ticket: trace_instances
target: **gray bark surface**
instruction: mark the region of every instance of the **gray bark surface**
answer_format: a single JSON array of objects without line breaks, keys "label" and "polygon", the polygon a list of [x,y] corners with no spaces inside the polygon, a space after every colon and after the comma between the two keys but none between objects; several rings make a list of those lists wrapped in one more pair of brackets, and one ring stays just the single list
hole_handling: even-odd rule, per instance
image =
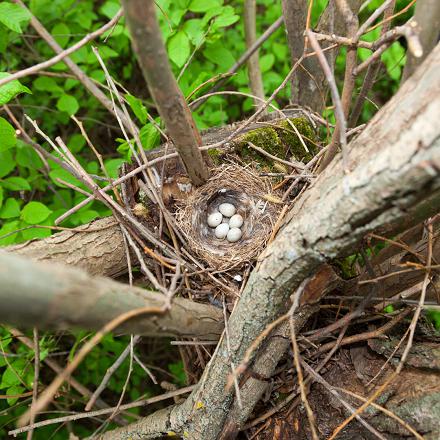
[{"label": "gray bark surface", "polygon": [[[246,412],[231,414],[234,403],[234,390],[225,391],[231,363],[240,364],[246,351],[258,335],[287,308],[290,295],[326,261],[349,254],[355,249],[366,234],[388,224],[399,224],[408,210],[417,205],[424,199],[440,192],[440,73],[440,47],[437,47],[424,63],[391,100],[380,110],[362,134],[351,143],[348,160],[349,174],[344,175],[341,160],[335,160],[318,178],[313,187],[304,193],[292,210],[286,224],[274,241],[259,258],[260,264],[252,274],[229,320],[230,352],[228,352],[226,341],[222,340],[203,375],[199,386],[182,405],[173,407],[168,413],[164,425],[170,430],[185,434],[192,439],[220,439],[228,417],[237,420],[237,429],[250,414],[256,402],[254,393],[240,395],[246,403]],[[100,438],[123,439],[150,438],[144,435],[154,414],[132,425],[105,434]],[[273,366],[282,357],[283,351],[274,353]]]},{"label": "gray bark surface", "polygon": [[127,262],[122,233],[117,222],[111,217],[106,217],[76,228],[76,231],[64,231],[40,240],[34,240],[4,248],[4,250],[36,260],[58,263],[78,267],[85,270],[91,275],[99,275],[111,277],[115,277],[127,272]]},{"label": "gray bark surface", "polygon": [[[114,318],[131,310],[144,307],[160,307],[164,304],[165,296],[159,293],[125,285],[103,277],[92,277],[80,269],[66,267],[61,265],[33,262],[23,257],[0,251],[0,322],[28,328],[37,327],[41,329],[63,329],[80,328],[97,331]],[[167,313],[154,315],[143,315],[125,322],[117,331],[127,333],[159,337],[171,336],[182,337],[197,337],[209,340],[217,340],[222,332],[224,324],[222,311],[216,307],[198,303],[182,298],[174,298],[171,309]]]}]

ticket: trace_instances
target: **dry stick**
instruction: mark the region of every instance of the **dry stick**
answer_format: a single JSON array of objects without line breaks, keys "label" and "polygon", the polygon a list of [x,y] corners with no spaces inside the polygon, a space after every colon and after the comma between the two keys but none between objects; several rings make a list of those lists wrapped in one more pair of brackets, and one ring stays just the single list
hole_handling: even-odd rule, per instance
[{"label": "dry stick", "polygon": [[[344,171],[347,172],[347,140],[346,129],[347,131],[346,121],[349,112],[355,80],[353,71],[356,66],[357,52],[356,48],[348,47],[347,52],[343,89],[340,101],[335,80],[325,57],[317,55],[325,74],[331,90],[333,102],[335,106],[335,115],[338,123],[337,124],[328,149],[318,168],[318,173],[322,172],[333,159],[337,152],[339,143],[341,145],[343,165]],[[336,0],[337,6],[346,21],[348,30],[348,36],[354,40],[358,26],[358,21],[345,0]],[[312,47],[316,50],[321,48],[315,38],[315,42],[311,41]]]},{"label": "dry stick", "polygon": [[[372,402],[371,406],[393,419],[402,426],[415,436],[418,440],[425,440],[425,438],[421,435],[413,428],[401,418],[391,411],[382,406]],[[331,387],[333,388],[347,394],[364,402],[366,402],[367,399],[353,392],[343,388],[337,387]]]},{"label": "dry stick", "polygon": [[[311,45],[316,54],[324,72],[331,91],[333,102],[335,106],[335,114],[339,127],[339,140],[342,150],[343,163],[344,171],[347,171],[346,166],[346,154],[347,144],[346,125],[346,121],[341,101],[333,74],[319,44],[311,31],[308,31],[307,33]],[[330,150],[326,155],[327,159],[327,164],[329,163],[336,153],[336,149],[334,149],[333,153],[330,154]],[[321,164],[322,169],[322,165],[323,161]]]},{"label": "dry stick", "polygon": [[293,297],[293,303],[288,313],[289,319],[291,338],[293,349],[294,363],[296,371],[301,395],[301,399],[305,407],[313,440],[319,440],[315,425],[315,417],[307,399],[307,395],[302,372],[300,355],[296,337],[294,318],[294,314],[299,305],[299,300],[304,289],[304,282],[296,291]]},{"label": "dry stick", "polygon": [[374,43],[361,40],[356,42],[352,39],[347,37],[340,36],[332,34],[331,35],[317,32],[313,32],[314,36],[316,37],[317,41],[326,41],[335,43],[341,45],[362,48],[372,50],[373,44]]},{"label": "dry stick", "polygon": [[[38,398],[38,388],[40,365],[40,357],[39,340],[38,329],[34,327],[33,331],[34,343],[34,376],[32,398],[30,424],[33,424],[35,420],[35,414],[33,408]],[[33,429],[27,432],[27,440],[31,440],[33,435]]]},{"label": "dry stick", "polygon": [[[235,365],[232,359],[230,359],[231,373],[238,405],[241,410],[243,406],[242,403],[240,390],[238,380],[238,376],[236,373]],[[225,332],[226,344],[228,352],[229,358],[231,351],[229,334],[228,321],[225,298],[223,294],[223,312],[225,327]]]},{"label": "dry stick", "polygon": [[367,68],[371,63],[376,61],[388,47],[388,43],[392,42],[400,36],[404,36],[406,39],[408,44],[408,48],[416,58],[420,58],[423,54],[423,50],[414,27],[414,22],[409,22],[408,24],[393,28],[385,34],[378,43],[380,43],[380,47],[366,60],[360,64],[354,69],[353,73],[355,76]]},{"label": "dry stick", "polygon": [[[105,389],[109,381],[114,373],[120,366],[124,361],[130,352],[131,344],[128,344],[124,350],[113,364],[112,366],[107,369],[106,373],[97,389],[95,391],[87,403],[85,407],[85,411],[90,411],[94,405],[97,399]],[[133,340],[133,345],[136,345],[140,339],[140,335],[136,335]]]},{"label": "dry stick", "polygon": [[155,7],[153,0],[144,1],[140,0],[122,0],[128,26],[131,32],[133,46],[138,58],[145,79],[170,136],[192,182],[197,186],[204,184],[210,175],[199,148],[202,144],[200,135],[181,91],[178,86],[171,69],[159,26],[156,18]]},{"label": "dry stick", "polygon": [[249,146],[253,149],[266,156],[277,162],[281,163],[294,168],[300,171],[304,171],[304,165],[300,163],[295,161],[296,162],[287,161],[280,158],[271,154],[262,148],[259,147],[249,141],[247,141],[248,146]]},{"label": "dry stick", "polygon": [[[347,337],[340,341],[339,345],[342,346],[348,345],[362,341],[371,339],[375,339],[384,334],[394,327],[408,315],[411,311],[411,308],[405,310],[390,321],[381,327],[375,330],[368,332]],[[321,345],[318,350],[313,355],[316,356],[327,351],[331,349],[336,345],[334,341]]]},{"label": "dry stick", "polygon": [[122,16],[123,12],[121,8],[112,19],[102,27],[91,33],[69,48],[62,51],[52,58],[48,60],[32,66],[26,69],[21,70],[2,79],[0,79],[0,87],[12,81],[26,76],[35,74],[42,70],[54,65],[79,49],[89,42],[113,27],[119,20]]},{"label": "dry stick", "polygon": [[[228,78],[236,73],[260,47],[275,31],[279,29],[284,22],[283,16],[280,16],[255,42],[251,47],[249,47],[239,59],[224,75],[208,92],[215,92],[226,82]],[[193,108],[194,112],[198,108],[203,104],[204,100],[200,100]]]},{"label": "dry stick", "polygon": [[[361,89],[357,98],[354,105],[349,121],[348,126],[351,127],[355,126],[360,116],[364,102],[370,89],[371,89],[374,83],[376,77],[380,69],[380,62],[374,62],[369,65],[366,73],[364,79]],[[392,0],[384,11],[384,19],[386,19],[392,15],[395,7],[395,1],[397,0]],[[385,22],[381,30],[381,37],[388,31],[391,23],[389,22]]]},{"label": "dry stick", "polygon": [[411,1],[408,5],[398,12],[390,17],[387,18],[368,29],[367,33],[386,23],[390,21],[404,13],[412,7],[417,0],[411,0]]},{"label": "dry stick", "polygon": [[[414,336],[418,320],[425,300],[427,287],[429,283],[430,274],[429,269],[426,273],[423,284],[419,302],[410,325],[409,330],[408,342],[407,343],[399,364],[396,369],[372,395],[364,404],[357,409],[356,415],[362,413],[386,388],[401,372],[411,349]],[[432,223],[428,219],[428,247],[427,264],[430,265],[432,258],[432,242],[433,230]],[[344,427],[353,419],[354,415],[352,415],[336,428],[328,440],[333,440]]]},{"label": "dry stick", "polygon": [[[194,100],[188,107],[192,107],[192,104],[199,102],[200,100],[204,100],[211,96],[222,95],[236,95],[247,96],[252,98],[256,101],[260,102],[264,104],[266,103],[265,99],[259,97],[253,94],[243,92],[233,91],[224,91],[220,92],[216,92],[208,93]],[[292,128],[294,132],[298,137],[302,145],[307,153],[309,153],[309,149],[304,141],[303,137],[296,127],[294,123],[286,116],[284,112],[273,105],[272,103],[267,104],[278,113],[281,117],[285,119]]]},{"label": "dry stick", "polygon": [[[261,72],[259,62],[259,57],[258,50],[256,50],[253,55],[249,58],[247,63],[248,67],[248,75],[252,94],[263,100],[264,100],[264,90]],[[256,0],[245,0],[244,7],[244,27],[246,46],[247,50],[255,43],[256,39]],[[259,100],[254,100],[254,104],[257,108],[261,105]],[[267,114],[266,110],[263,114]]]},{"label": "dry stick", "polygon": [[[91,391],[89,390],[83,385],[74,378],[69,376],[65,381],[82,396],[88,398],[92,395]],[[35,351],[35,345],[32,340],[27,337],[20,331],[9,326],[9,330],[13,336],[29,348]],[[55,373],[60,374],[64,369],[55,361],[50,358],[46,358],[42,361],[49,366]],[[102,408],[108,408],[108,406],[105,402],[100,399],[96,400],[96,406]]]},{"label": "dry stick", "polygon": [[[372,13],[368,18],[359,28],[354,37],[356,41],[357,40],[367,31],[368,27],[372,25],[372,24],[390,5],[390,4],[395,2],[395,0],[386,0],[383,4]],[[384,16],[384,18],[388,18],[386,17]]]},{"label": "dry stick", "polygon": [[322,376],[317,373],[305,362],[301,360],[301,362],[305,369],[309,374],[335,397],[345,408],[351,412],[353,417],[354,417],[366,428],[371,432],[378,438],[382,440],[388,440],[368,423],[362,418],[357,414],[355,408],[353,407],[341,397],[334,387],[331,386]]},{"label": "dry stick", "polygon": [[[59,388],[63,383],[75,370],[87,355],[102,339],[105,335],[119,326],[124,322],[135,317],[146,314],[162,314],[166,312],[165,307],[144,307],[135,309],[115,317],[100,330],[88,341],[84,344],[69,364],[52,382],[39,397],[33,409],[35,415],[44,410],[50,402]],[[30,413],[28,409],[20,418],[17,425],[21,427],[30,422]]]},{"label": "dry stick", "polygon": [[[106,96],[86,74],[82,69],[67,56],[62,60],[66,65],[91,94],[97,98],[98,100],[110,113],[115,114],[113,108],[111,101]],[[31,17],[30,22],[32,26],[36,31],[48,44],[54,51],[59,54],[64,51],[42,24],[31,12],[21,0],[12,0],[26,10]],[[116,111],[126,127],[129,128],[129,125],[125,118],[122,111],[118,108]],[[135,131],[138,131],[137,127]]]},{"label": "dry stick", "polygon": [[[53,424],[95,417],[112,413],[115,409],[115,407],[99,410],[75,414],[68,416],[50,419],[7,432],[10,435],[16,436],[18,434],[28,431],[32,429],[50,425]],[[121,404],[118,411],[121,411],[148,405],[179,396],[191,392],[198,385],[193,385],[191,386],[185,387],[175,391],[168,392],[158,396],[122,405]]]}]

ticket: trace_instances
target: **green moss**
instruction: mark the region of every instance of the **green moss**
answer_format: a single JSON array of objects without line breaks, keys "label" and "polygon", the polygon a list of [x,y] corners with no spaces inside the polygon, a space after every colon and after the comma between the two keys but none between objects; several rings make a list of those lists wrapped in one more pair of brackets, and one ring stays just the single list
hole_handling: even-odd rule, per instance
[{"label": "green moss", "polygon": [[215,165],[217,165],[221,164],[222,161],[221,158],[222,153],[221,150],[217,149],[211,149],[213,150],[208,150],[208,154],[211,159]]},{"label": "green moss", "polygon": [[304,148],[299,138],[287,120],[283,120],[272,127],[264,127],[249,131],[237,139],[235,143],[235,149],[245,162],[256,161],[263,168],[273,169],[273,162],[271,159],[248,146],[248,141],[273,155],[283,159],[288,159],[293,156],[296,160],[307,162],[316,154],[317,150],[314,144],[316,137],[313,129],[307,119],[303,118],[293,118],[289,120],[294,124],[298,131],[303,137],[305,143],[309,150],[309,154]]}]

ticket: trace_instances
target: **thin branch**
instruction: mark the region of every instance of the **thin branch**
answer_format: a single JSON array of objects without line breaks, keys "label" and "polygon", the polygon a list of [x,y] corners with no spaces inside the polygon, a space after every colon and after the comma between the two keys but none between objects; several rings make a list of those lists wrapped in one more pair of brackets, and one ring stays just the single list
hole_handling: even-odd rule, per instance
[{"label": "thin branch", "polygon": [[82,47],[102,34],[113,27],[119,20],[122,16],[123,12],[121,8],[110,21],[97,30],[89,34],[85,37],[69,48],[64,50],[49,60],[34,65],[26,69],[21,70],[2,79],[0,79],[0,87],[12,81],[26,76],[35,74],[42,70],[52,66],[61,61],[71,54],[77,51]]}]

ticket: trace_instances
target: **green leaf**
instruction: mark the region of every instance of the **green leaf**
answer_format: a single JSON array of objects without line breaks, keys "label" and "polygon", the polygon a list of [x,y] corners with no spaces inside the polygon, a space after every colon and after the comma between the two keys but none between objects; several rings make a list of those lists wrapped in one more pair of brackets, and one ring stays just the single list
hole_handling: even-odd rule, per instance
[{"label": "green leaf", "polygon": [[[7,103],[16,96],[21,93],[27,93],[32,94],[31,90],[27,87],[23,85],[17,80],[14,80],[0,87],[0,106]],[[11,76],[8,72],[0,72],[0,79],[2,79]]]},{"label": "green leaf", "polygon": [[4,177],[5,176],[11,172],[15,167],[16,163],[11,152],[9,150],[5,151],[2,152],[0,148],[0,178]]},{"label": "green leaf", "polygon": [[[18,395],[22,394],[25,390],[25,388],[21,386],[12,386],[6,390],[6,394],[9,395],[13,396],[14,395]],[[15,398],[8,398],[7,401],[8,405],[11,406],[15,404],[18,400],[19,398],[17,397],[13,397]]]},{"label": "green leaf", "polygon": [[111,178],[117,178],[118,176],[118,172],[119,168],[124,161],[124,159],[120,158],[116,159],[112,159],[105,161],[104,165],[108,173]]},{"label": "green leaf", "polygon": [[74,96],[65,94],[61,96],[57,102],[57,107],[60,111],[64,111],[70,115],[70,116],[74,114],[78,111],[79,107],[79,106],[78,102]]},{"label": "green leaf", "polygon": [[184,31],[179,31],[173,36],[169,39],[168,44],[168,51],[170,59],[179,67],[181,67],[184,65],[190,54],[190,44],[189,40],[187,36]]},{"label": "green leaf", "polygon": [[[29,240],[45,238],[50,236],[51,234],[51,230],[47,228],[29,228],[31,229],[26,229],[21,231],[22,236],[24,240]],[[21,227],[24,227],[29,226],[26,222],[21,223]]]},{"label": "green leaf", "polygon": [[260,67],[262,73],[266,72],[270,70],[274,64],[275,60],[275,56],[271,53],[270,53],[261,57],[259,61]]},{"label": "green leaf", "polygon": [[141,100],[130,94],[126,94],[125,97],[131,108],[136,116],[141,122],[143,124],[147,123],[146,122],[148,113],[146,109]]},{"label": "green leaf", "polygon": [[215,19],[214,24],[214,29],[218,29],[224,27],[230,26],[231,25],[239,20],[239,16],[235,14],[234,8],[230,6],[225,6],[227,7],[221,8],[223,9],[221,14]]},{"label": "green leaf", "polygon": [[218,41],[213,44],[209,44],[203,52],[203,55],[209,60],[220,67],[221,69],[226,71],[234,64],[235,60],[231,52],[226,48],[222,42]]},{"label": "green leaf", "polygon": [[57,180],[58,178],[68,183],[72,184],[76,186],[82,186],[81,182],[73,177],[70,173],[62,168],[58,167],[60,168],[51,169],[53,170],[49,172],[50,179],[51,178],[56,185],[66,189],[66,185],[64,185]]},{"label": "green leaf", "polygon": [[25,9],[19,5],[5,2],[0,2],[0,23],[3,23],[7,27],[17,33],[22,33],[21,24],[29,21],[31,17],[29,12]]},{"label": "green leaf", "polygon": [[70,38],[70,36],[71,32],[69,27],[64,23],[60,22],[61,23],[58,23],[52,28],[51,33],[54,38],[61,47],[64,48],[67,44]]},{"label": "green leaf", "polygon": [[120,4],[119,6],[118,2],[112,1],[106,1],[103,6],[99,9],[99,12],[105,16],[110,19],[112,19],[120,9]]},{"label": "green leaf", "polygon": [[21,177],[12,176],[14,177],[9,177],[5,179],[2,181],[2,185],[6,188],[12,190],[10,191],[31,190],[31,188],[28,182],[28,181]]},{"label": "green leaf", "polygon": [[3,202],[4,195],[4,191],[2,187],[0,187],[0,207],[2,206]]},{"label": "green leaf", "polygon": [[[6,246],[15,243],[16,237],[17,239],[18,232],[13,234],[9,235],[10,233],[19,229],[19,222],[14,220],[14,221],[7,223],[4,224],[0,229],[0,246]],[[6,235],[8,235],[6,237],[2,238],[2,237]]]},{"label": "green leaf", "polygon": [[67,144],[69,149],[72,153],[77,153],[81,151],[84,146],[85,146],[86,142],[85,138],[81,135],[81,134],[77,133],[71,136]]},{"label": "green leaf", "polygon": [[155,126],[151,122],[142,127],[139,134],[142,145],[144,149],[149,151],[156,147],[159,143],[160,139],[160,134]]},{"label": "green leaf", "polygon": [[[0,218],[5,219],[7,219],[17,217],[20,215],[20,206],[16,199],[12,198],[7,198],[1,210],[0,211]],[[2,189],[0,186],[0,201],[2,197],[1,193]],[[0,207],[1,205],[1,200],[0,202]]]},{"label": "green leaf", "polygon": [[0,389],[3,389],[11,387],[15,385],[19,385],[21,383],[19,375],[23,372],[21,371],[17,370],[11,366],[8,366],[3,373],[2,378],[0,385]]},{"label": "green leaf", "polygon": [[17,164],[23,167],[31,169],[37,169],[43,167],[43,162],[33,148],[27,144],[19,140],[18,139],[16,149],[16,160]]},{"label": "green leaf", "polygon": [[223,1],[221,0],[192,0],[188,7],[189,10],[193,12],[205,12],[213,8],[215,8],[222,5]]},{"label": "green leaf", "polygon": [[41,76],[39,77],[33,81],[33,88],[39,91],[45,91],[49,92],[53,94],[57,94],[63,93],[63,88],[58,85],[55,79],[50,77]]},{"label": "green leaf", "polygon": [[13,147],[16,143],[16,133],[14,127],[4,118],[0,117],[0,152],[7,150]]},{"label": "green leaf", "polygon": [[52,211],[43,204],[39,202],[31,201],[24,206],[21,213],[21,217],[26,223],[31,224],[38,224],[45,220],[50,215]]},{"label": "green leaf", "polygon": [[201,19],[192,19],[185,21],[183,29],[193,45],[198,46],[203,41],[204,35],[203,23]]}]

